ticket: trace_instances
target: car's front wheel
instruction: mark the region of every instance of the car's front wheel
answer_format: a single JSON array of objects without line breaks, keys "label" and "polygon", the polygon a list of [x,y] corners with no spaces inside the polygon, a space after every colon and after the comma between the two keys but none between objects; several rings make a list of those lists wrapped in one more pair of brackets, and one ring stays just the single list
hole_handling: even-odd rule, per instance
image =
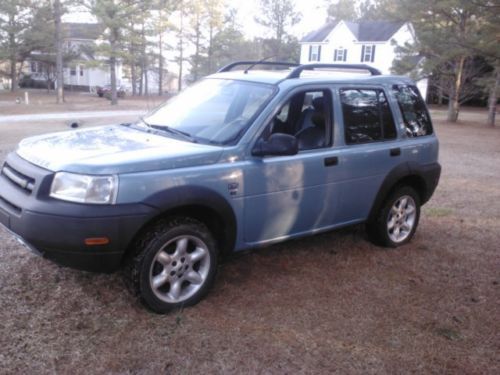
[{"label": "car's front wheel", "polygon": [[207,227],[199,221],[189,218],[174,218],[169,220],[161,220],[142,236],[136,243],[135,255],[131,261],[129,269],[132,286],[144,304],[155,312],[164,313],[174,309],[195,304],[201,300],[213,283],[217,267],[217,254],[215,242]]},{"label": "car's front wheel", "polygon": [[403,186],[394,190],[385,201],[381,208],[377,217],[367,225],[368,233],[372,241],[376,244],[389,247],[395,247],[400,246],[410,241],[414,234],[418,225],[420,214],[420,198],[417,192],[412,188],[408,186]]}]

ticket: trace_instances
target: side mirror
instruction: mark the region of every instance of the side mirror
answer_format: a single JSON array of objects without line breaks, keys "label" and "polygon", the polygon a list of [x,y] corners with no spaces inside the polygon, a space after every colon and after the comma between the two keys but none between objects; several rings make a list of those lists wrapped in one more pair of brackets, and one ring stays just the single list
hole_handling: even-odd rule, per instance
[{"label": "side mirror", "polygon": [[255,146],[252,152],[253,156],[263,156],[270,155],[279,156],[290,155],[294,155],[298,153],[298,143],[297,138],[293,136],[288,134],[280,133],[275,133],[270,136],[268,140],[259,140]]}]

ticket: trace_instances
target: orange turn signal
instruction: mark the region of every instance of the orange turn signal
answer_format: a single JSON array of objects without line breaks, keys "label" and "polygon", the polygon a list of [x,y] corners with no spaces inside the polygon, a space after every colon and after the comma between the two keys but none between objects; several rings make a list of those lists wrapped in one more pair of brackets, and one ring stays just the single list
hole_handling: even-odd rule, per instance
[{"label": "orange turn signal", "polygon": [[104,245],[109,244],[110,241],[109,238],[105,237],[99,237],[97,238],[86,238],[84,241],[86,246]]}]

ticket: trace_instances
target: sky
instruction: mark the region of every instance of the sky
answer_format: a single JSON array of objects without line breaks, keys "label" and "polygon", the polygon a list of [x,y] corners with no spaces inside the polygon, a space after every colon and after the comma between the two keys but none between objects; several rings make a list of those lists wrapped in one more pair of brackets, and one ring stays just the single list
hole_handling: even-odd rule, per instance
[{"label": "sky", "polygon": [[[327,14],[326,11],[326,0],[295,0],[296,7],[296,11],[302,13],[302,20],[290,30],[291,34],[299,38],[299,39],[309,32],[317,29],[322,26],[326,19]],[[259,0],[227,0],[229,7],[235,7],[238,11],[238,16],[239,24],[243,26],[246,36],[250,38],[263,35],[263,28],[254,21],[254,17],[259,15]]]},{"label": "sky", "polygon": [[[289,30],[289,33],[297,37],[299,40],[308,33],[321,27],[326,20],[327,12],[326,0],[295,0],[296,7],[296,11],[302,14],[301,20]],[[260,36],[265,37],[269,37],[269,30],[267,30],[255,22],[254,18],[260,15],[259,0],[226,0],[227,5],[227,9],[232,8],[237,9],[237,22],[242,27],[245,37],[249,39]],[[63,16],[63,22],[88,22],[92,23],[96,21],[89,13],[71,12]],[[174,63],[176,51],[166,51],[165,55],[168,61],[169,70],[175,71],[179,68],[175,62]],[[186,54],[193,53],[192,47],[187,46]],[[171,36],[174,38],[169,44],[175,45],[176,41],[175,36]]]},{"label": "sky", "polygon": [[[296,7],[296,11],[302,13],[302,18],[300,22],[290,29],[290,33],[300,39],[309,32],[318,28],[325,22],[326,16],[326,0],[295,0]],[[264,36],[264,29],[254,21],[254,17],[259,15],[259,0],[226,0],[228,8],[234,8],[238,10],[237,15],[238,23],[243,27],[244,33],[247,38],[251,38],[259,36]],[[95,22],[92,16],[76,12],[64,15],[63,22]]]}]

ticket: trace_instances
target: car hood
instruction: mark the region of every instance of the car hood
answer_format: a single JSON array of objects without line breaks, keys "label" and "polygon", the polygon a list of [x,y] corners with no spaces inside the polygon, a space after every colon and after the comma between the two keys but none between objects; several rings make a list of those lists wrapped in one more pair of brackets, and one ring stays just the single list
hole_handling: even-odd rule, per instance
[{"label": "car hood", "polygon": [[93,174],[115,174],[198,166],[216,163],[222,154],[222,148],[217,146],[194,143],[152,133],[126,126],[117,125],[94,128],[90,128],[43,135],[25,139],[21,141],[16,151],[19,156],[32,163],[49,170]]}]

